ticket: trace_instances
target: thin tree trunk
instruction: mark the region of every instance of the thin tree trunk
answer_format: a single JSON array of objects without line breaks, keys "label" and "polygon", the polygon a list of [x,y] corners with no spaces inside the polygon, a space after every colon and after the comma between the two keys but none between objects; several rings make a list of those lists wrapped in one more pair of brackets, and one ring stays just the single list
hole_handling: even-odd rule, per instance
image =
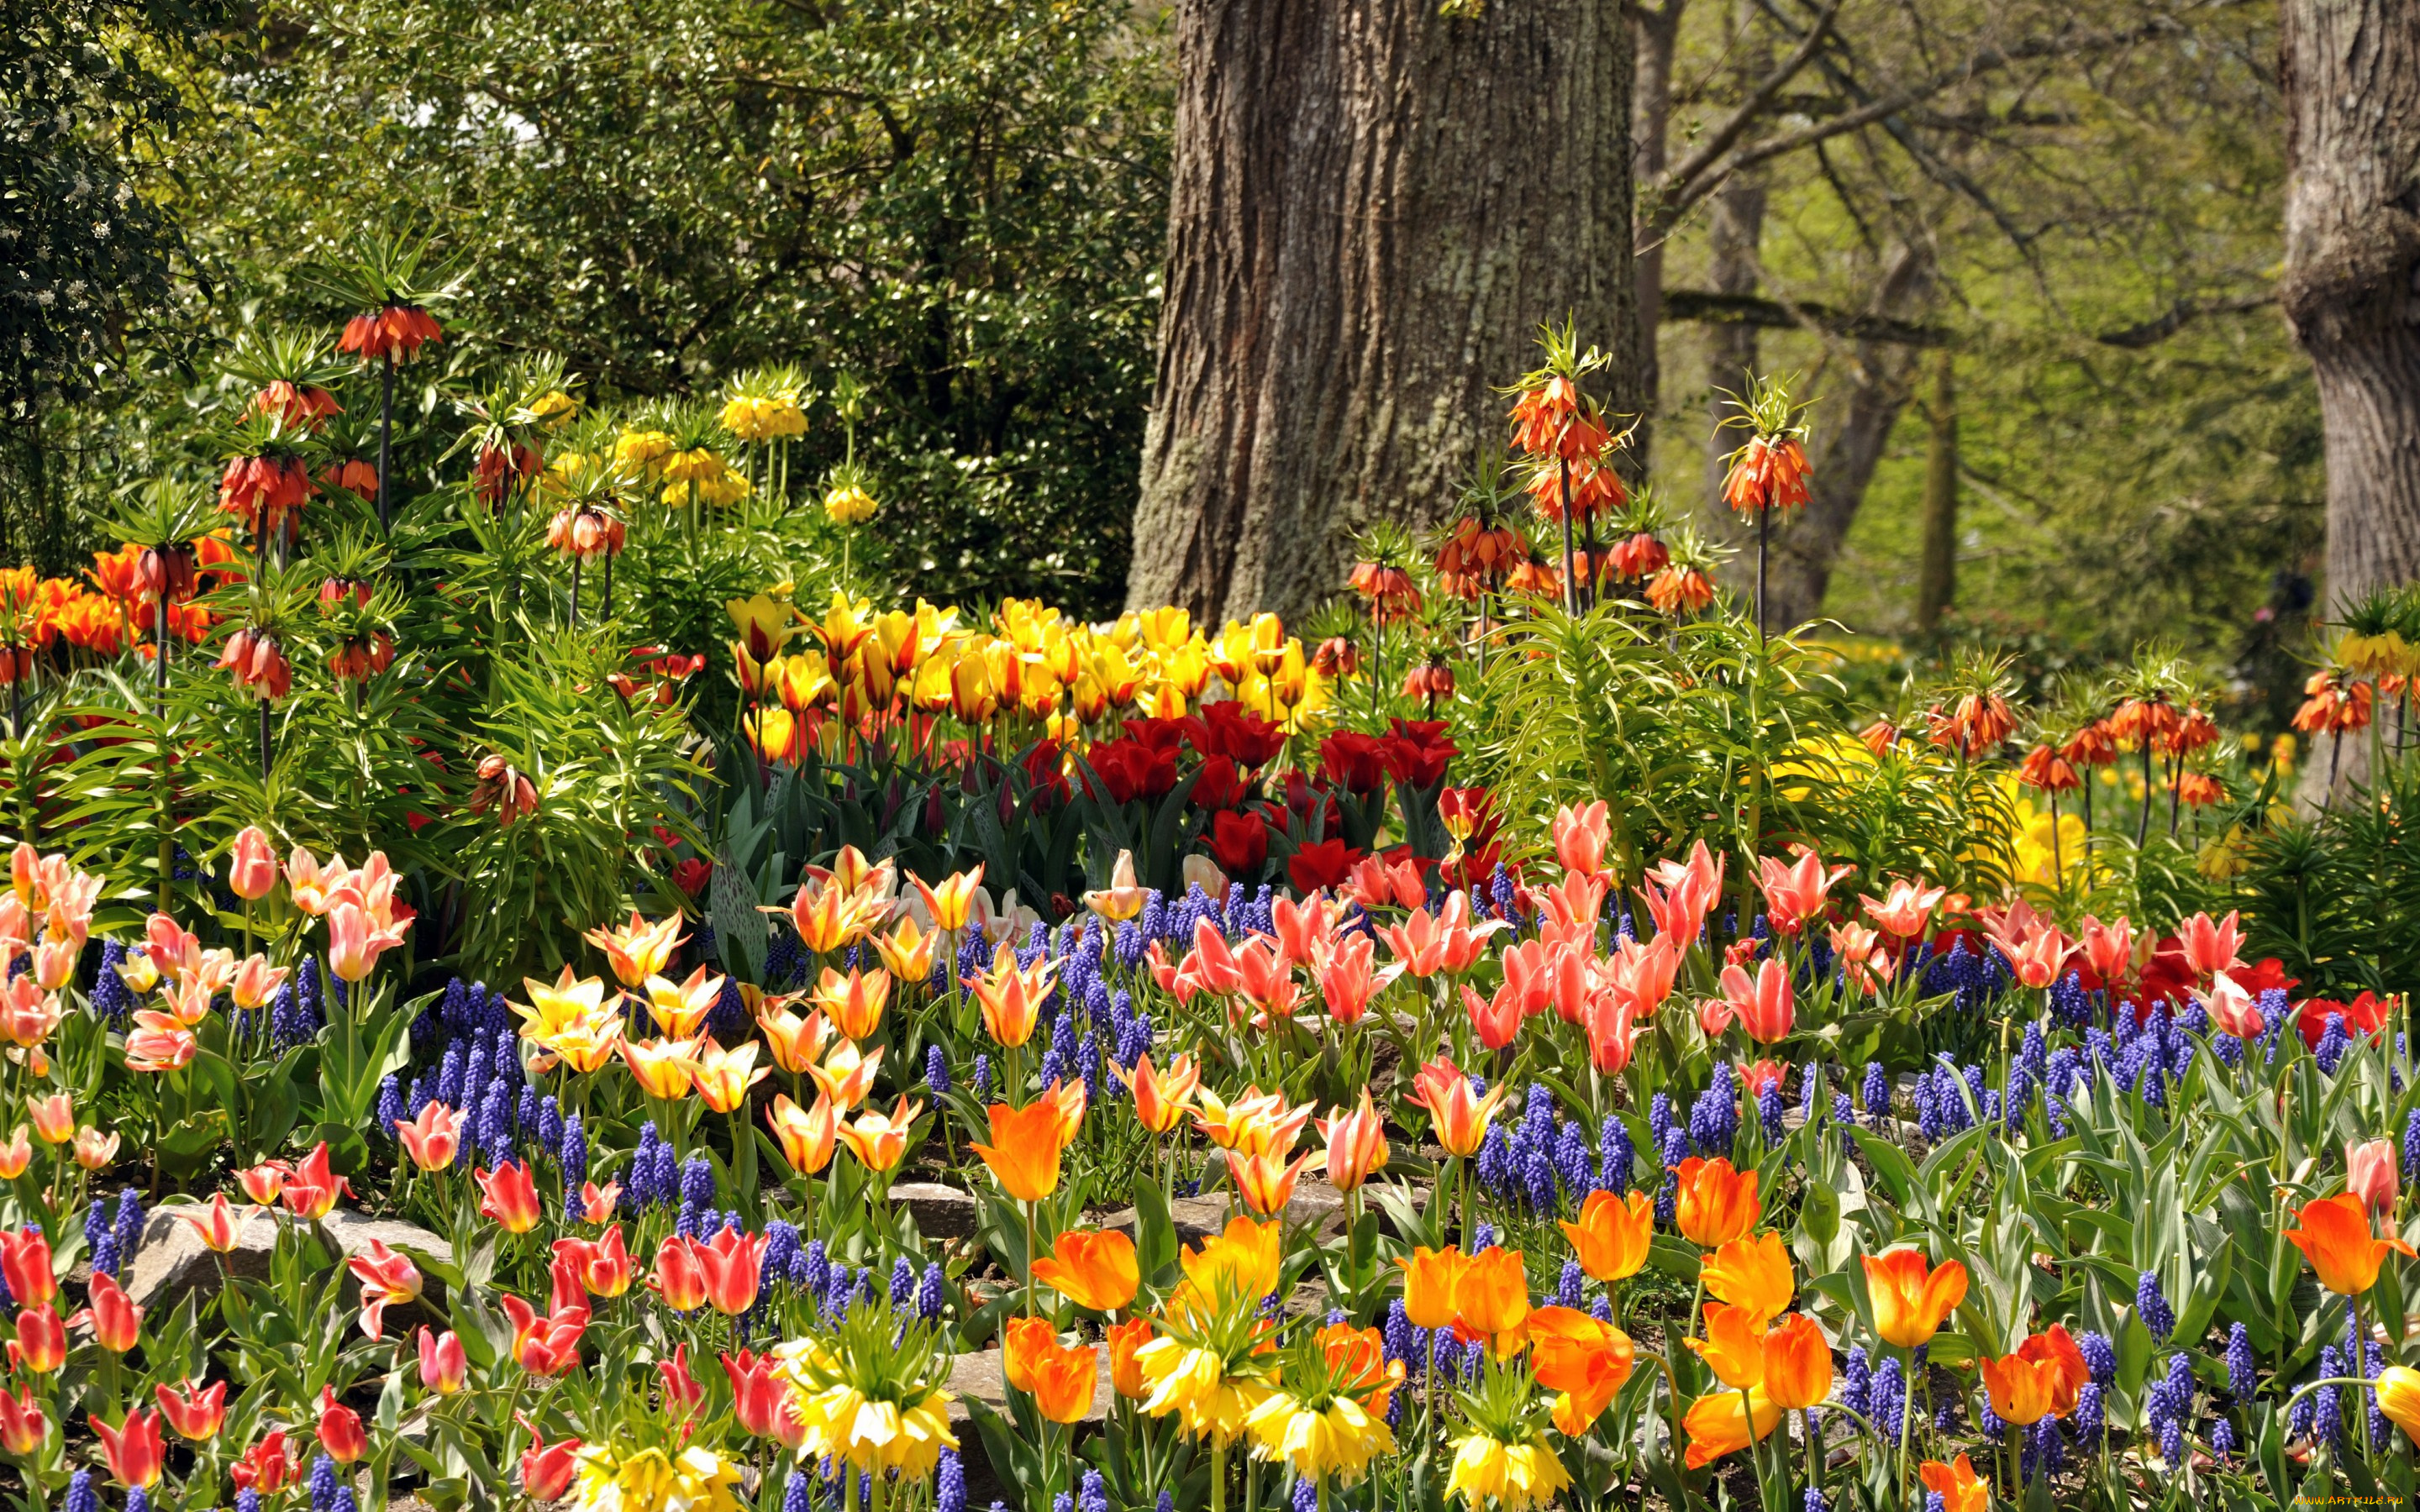
[{"label": "thin tree trunk", "polygon": [[[1689,0],[1667,0],[1659,7],[1634,6],[1636,76],[1633,107],[1633,170],[1636,182],[1646,184],[1659,179],[1668,164],[1672,69],[1680,23]],[[1665,239],[1658,235],[1636,249],[1638,399],[1643,416],[1633,439],[1642,467],[1650,455],[1660,407],[1660,330],[1665,275]]]},{"label": "thin tree trunk", "polygon": [[[1837,559],[1910,393],[1919,353],[1904,345],[1860,341],[1839,369],[1847,383],[1830,382],[1816,411],[1809,503],[1776,534],[1770,591],[1770,624],[1783,630],[1820,615]],[[1931,265],[1925,254],[1902,246],[1885,270],[1873,299],[1872,313],[1904,316],[1920,307],[1931,289]]]},{"label": "thin tree trunk", "polygon": [[[1744,322],[1718,322],[1706,325],[1708,404],[1704,501],[1717,534],[1744,543],[1750,532],[1747,522],[1733,519],[1722,502],[1723,455],[1744,438],[1720,426],[1737,410],[1733,396],[1746,396],[1761,355],[1759,329]],[[1761,265],[1758,254],[1767,198],[1761,176],[1751,171],[1734,178],[1712,199],[1709,220],[1709,285],[1715,294],[1752,295],[1758,290]]]},{"label": "thin tree trunk", "polygon": [[1953,354],[1946,347],[1933,353],[1933,396],[1926,408],[1929,440],[1921,518],[1921,551],[1916,616],[1918,628],[1932,631],[1955,601],[1958,537],[1959,433],[1955,400]]},{"label": "thin tree trunk", "polygon": [[1440,16],[1433,0],[1181,0],[1176,22],[1180,70],[1170,239],[1156,393],[1146,432],[1127,602],[1179,605],[1217,619],[1270,608],[1298,617],[1342,584],[1358,528],[1382,517],[1425,522],[1450,510],[1481,438],[1501,434],[1507,402],[1494,390],[1533,364],[1538,326],[1571,316],[1586,339],[1617,355],[1599,390],[1616,409],[1636,409],[1634,283],[1630,239],[1631,34],[1625,12],[1606,0],[1535,0],[1490,5],[1472,18]]},{"label": "thin tree trunk", "polygon": [[[2279,300],[2297,340],[2313,363],[2322,414],[2328,482],[2327,600],[2336,609],[2379,587],[2420,577],[2420,7],[2412,0],[2283,0],[2281,76],[2288,115],[2287,252]],[[2366,779],[2366,743],[2356,741],[2336,779],[2346,785]]]}]

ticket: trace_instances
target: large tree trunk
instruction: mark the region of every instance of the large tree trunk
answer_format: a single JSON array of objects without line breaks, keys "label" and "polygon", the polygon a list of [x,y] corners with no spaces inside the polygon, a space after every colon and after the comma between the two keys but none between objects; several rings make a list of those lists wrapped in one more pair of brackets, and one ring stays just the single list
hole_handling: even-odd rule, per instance
[{"label": "large tree trunk", "polygon": [[1584,337],[1617,356],[1600,393],[1619,409],[1635,409],[1630,149],[1631,31],[1617,0],[1497,0],[1470,18],[1439,16],[1435,0],[1180,0],[1174,186],[1156,392],[1146,434],[1127,602],[1181,605],[1204,617],[1233,617],[1267,608],[1296,617],[1342,586],[1357,529],[1382,517],[1421,523],[1449,512],[1481,438],[1501,434],[1507,402],[1494,391],[1533,364],[1538,326],[1572,316]]},{"label": "large tree trunk", "polygon": [[[2337,609],[2378,587],[2420,577],[2420,7],[2412,0],[2283,0],[2281,72],[2288,115],[2287,254],[2280,302],[2298,341],[2313,363],[2323,418],[2328,488],[2326,568],[2328,603]],[[2366,775],[2367,741],[2347,741],[2338,778],[2348,783]]]}]

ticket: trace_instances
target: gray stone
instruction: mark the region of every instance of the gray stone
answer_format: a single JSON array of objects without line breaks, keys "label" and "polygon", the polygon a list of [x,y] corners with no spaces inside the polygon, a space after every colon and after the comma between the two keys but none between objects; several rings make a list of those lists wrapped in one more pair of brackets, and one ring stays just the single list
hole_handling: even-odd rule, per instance
[{"label": "gray stone", "polygon": [[891,1187],[890,1197],[894,1209],[904,1206],[914,1219],[920,1234],[929,1240],[962,1239],[975,1234],[980,1217],[975,1198],[970,1194],[946,1184],[928,1182],[901,1182]]},{"label": "gray stone", "polygon": [[[222,1257],[204,1244],[197,1230],[179,1214],[200,1215],[205,1210],[196,1205],[156,1208],[147,1217],[142,1239],[125,1272],[129,1297],[147,1307],[163,1300],[172,1304],[189,1292],[211,1293],[219,1288],[223,1273],[256,1280],[267,1279],[279,1225],[297,1221],[260,1208],[240,1207],[237,1246]],[[421,1227],[338,1209],[315,1226],[343,1260],[366,1253],[374,1241],[416,1258],[447,1259],[451,1254],[451,1243]],[[389,1335],[420,1319],[420,1307],[390,1307],[385,1319]],[[358,1306],[359,1284],[348,1276],[344,1290],[347,1306]]]}]

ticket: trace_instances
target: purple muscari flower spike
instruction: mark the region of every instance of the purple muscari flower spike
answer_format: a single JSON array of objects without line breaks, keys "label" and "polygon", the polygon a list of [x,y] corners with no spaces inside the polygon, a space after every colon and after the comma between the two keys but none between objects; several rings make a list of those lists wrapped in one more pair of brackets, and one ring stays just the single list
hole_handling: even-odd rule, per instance
[{"label": "purple muscari flower spike", "polygon": [[2331,1012],[2327,1017],[2321,1037],[2316,1049],[2315,1056],[2322,1072],[2332,1076],[2336,1071],[2349,1043],[2342,1013]]},{"label": "purple muscari flower spike", "polygon": [[1475,1227],[1471,1241],[1470,1254],[1475,1255],[1497,1246],[1497,1241],[1496,1228],[1493,1224],[1482,1222]]},{"label": "purple muscari flower spike", "polygon": [[1887,1357],[1873,1367],[1869,1389],[1870,1417],[1885,1439],[1895,1442],[1900,1437],[1906,1403],[1905,1379],[1900,1362],[1895,1357]]},{"label": "purple muscari flower spike", "polygon": [[1585,1134],[1577,1120],[1563,1125],[1556,1142],[1554,1160],[1558,1174],[1575,1203],[1596,1185],[1594,1169]]},{"label": "purple muscari flower spike", "polygon": [[1080,1479],[1078,1496],[1078,1512],[1109,1512],[1109,1504],[1104,1479],[1100,1472],[1088,1469]]},{"label": "purple muscari flower spike", "polygon": [[1868,1415],[1870,1398],[1872,1373],[1868,1354],[1863,1346],[1853,1346],[1848,1352],[1842,1372],[1840,1401],[1843,1408],[1861,1416]]},{"label": "purple muscari flower spike", "polygon": [[1318,1506],[1317,1483],[1308,1478],[1298,1478],[1294,1482],[1289,1500],[1289,1512],[1315,1512]]},{"label": "purple muscari flower spike", "polygon": [[1566,1259],[1559,1274],[1556,1304],[1575,1309],[1579,1307],[1583,1300],[1584,1287],[1584,1274],[1576,1259]]},{"label": "purple muscari flower spike", "polygon": [[118,1256],[121,1259],[132,1257],[140,1245],[146,1218],[141,1194],[132,1186],[122,1187],[116,1208],[112,1235]]},{"label": "purple muscari flower spike", "polygon": [[1995,1445],[2001,1444],[2005,1440],[2007,1425],[1996,1413],[1986,1401],[1978,1411],[1978,1431],[1986,1442]]},{"label": "purple muscari flower spike", "polygon": [[1414,1353],[1414,1332],[1399,1298],[1390,1301],[1381,1332],[1382,1343],[1382,1358],[1388,1363],[1405,1361],[1408,1368]]},{"label": "purple muscari flower spike", "polygon": [[1636,1160],[1632,1139],[1626,1123],[1618,1117],[1608,1114],[1604,1120],[1600,1135],[1599,1179],[1604,1189],[1621,1195],[1630,1189]]},{"label": "purple muscari flower spike", "polygon": [[[83,1220],[84,1235],[87,1247],[95,1252],[97,1257],[101,1245],[112,1238],[106,1204],[97,1198],[86,1206]],[[114,1274],[116,1268],[114,1264],[103,1266],[96,1257],[93,1269]]]},{"label": "purple muscari flower spike", "polygon": [[540,1147],[551,1154],[560,1152],[564,1140],[564,1122],[558,1099],[551,1094],[537,1100],[535,1125]]},{"label": "purple muscari flower spike", "polygon": [[1891,1099],[1890,1082],[1880,1061],[1869,1061],[1864,1073],[1861,1095],[1864,1109],[1869,1120],[1878,1119],[1888,1112]]},{"label": "purple muscari flower spike", "polygon": [[2090,1382],[2080,1388],[2077,1407],[2072,1419],[2078,1443],[2088,1451],[2097,1450],[2104,1427],[2103,1408],[2104,1386],[2098,1382]]},{"label": "purple muscari flower spike", "polygon": [[2114,1345],[2108,1336],[2095,1332],[2086,1332],[2078,1336],[2077,1345],[2092,1381],[2104,1387],[2113,1382],[2117,1363]]},{"label": "purple muscari flower spike", "polygon": [[1783,1101],[1777,1082],[1768,1082],[1758,1094],[1757,1104],[1759,1119],[1763,1137],[1768,1145],[1780,1143],[1784,1133],[1784,1117]]},{"label": "purple muscari flower spike", "polygon": [[2213,1422],[2209,1434],[2210,1443],[2213,1455],[2223,1463],[2231,1461],[2236,1446],[2233,1427],[2230,1421],[2223,1415]]},{"label": "purple muscari flower spike", "polygon": [[934,1321],[941,1319],[945,1306],[945,1276],[939,1262],[929,1262],[923,1272],[915,1296],[915,1308],[920,1320]]},{"label": "purple muscari flower spike", "polygon": [[913,1265],[905,1256],[895,1259],[889,1286],[890,1302],[894,1308],[903,1308],[908,1305],[914,1297],[918,1277]]},{"label": "purple muscari flower spike", "polygon": [[2246,1326],[2240,1321],[2230,1325],[2226,1360],[2230,1393],[2239,1403],[2249,1405],[2256,1389],[2256,1372],[2255,1356]]},{"label": "purple muscari flower spike", "polygon": [[2136,1312],[2156,1341],[2164,1342],[2175,1330],[2176,1317],[2162,1289],[2158,1275],[2153,1272],[2146,1271],[2140,1273],[2136,1295]]},{"label": "purple muscari flower spike", "polygon": [[925,1078],[928,1089],[936,1096],[947,1096],[951,1087],[947,1059],[940,1043],[935,1042],[927,1046],[925,1061]]},{"label": "purple muscari flower spike", "polygon": [[79,1470],[72,1475],[65,1503],[66,1512],[100,1512],[99,1495],[90,1471]]},{"label": "purple muscari flower spike", "polygon": [[990,1088],[989,1062],[987,1055],[978,1054],[975,1059],[972,1072],[971,1087],[974,1097],[979,1101],[988,1100]]},{"label": "purple muscari flower spike", "polygon": [[335,1461],[324,1453],[315,1458],[308,1479],[309,1497],[315,1512],[328,1512],[333,1504],[337,1483]]}]

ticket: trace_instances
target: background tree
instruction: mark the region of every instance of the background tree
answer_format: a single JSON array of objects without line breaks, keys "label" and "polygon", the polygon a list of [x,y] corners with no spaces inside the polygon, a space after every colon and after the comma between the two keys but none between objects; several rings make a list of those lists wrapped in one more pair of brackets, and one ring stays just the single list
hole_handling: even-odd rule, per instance
[{"label": "background tree", "polygon": [[[287,281],[292,269],[339,251],[360,224],[431,233],[462,290],[447,316],[489,351],[559,350],[594,397],[702,399],[748,366],[796,362],[829,393],[836,374],[855,373],[871,386],[859,440],[884,501],[885,566],[937,600],[1038,592],[1088,612],[1112,606],[1122,585],[1167,193],[1167,54],[1149,17],[1116,0],[883,0],[847,7],[732,0],[623,0],[537,9],[489,0],[270,0],[260,48],[182,80],[215,122],[149,177],[184,221],[194,261],[166,316],[180,331],[221,330],[245,301],[261,320],[326,314]],[[94,447],[146,455],[154,417],[206,365],[168,340],[154,349],[146,389],[116,395]],[[811,479],[841,456],[843,428],[824,405],[793,463]]]},{"label": "background tree", "polygon": [[[1309,7],[1281,0],[1183,0],[1178,8],[1175,159],[1156,382],[1143,454],[1128,604],[1176,603],[1206,616],[1311,609],[1342,583],[1356,531],[1375,519],[1426,520],[1449,507],[1483,436],[1498,433],[1505,403],[1492,389],[1531,366],[1532,339],[1542,322],[1573,318],[1586,341],[1633,350],[1629,158],[1631,41],[1621,9],[1601,0],[1534,0],[1439,9],[1433,0],[1357,0]],[[1619,409],[1636,409],[1636,377],[1621,363],[1608,396]]]},{"label": "background tree", "polygon": [[130,158],[160,149],[189,115],[163,69],[163,54],[183,56],[225,12],[217,0],[0,0],[0,559],[63,565],[72,538],[56,468],[44,436],[45,408],[87,397],[160,313],[167,296],[176,223],[134,188]]}]

